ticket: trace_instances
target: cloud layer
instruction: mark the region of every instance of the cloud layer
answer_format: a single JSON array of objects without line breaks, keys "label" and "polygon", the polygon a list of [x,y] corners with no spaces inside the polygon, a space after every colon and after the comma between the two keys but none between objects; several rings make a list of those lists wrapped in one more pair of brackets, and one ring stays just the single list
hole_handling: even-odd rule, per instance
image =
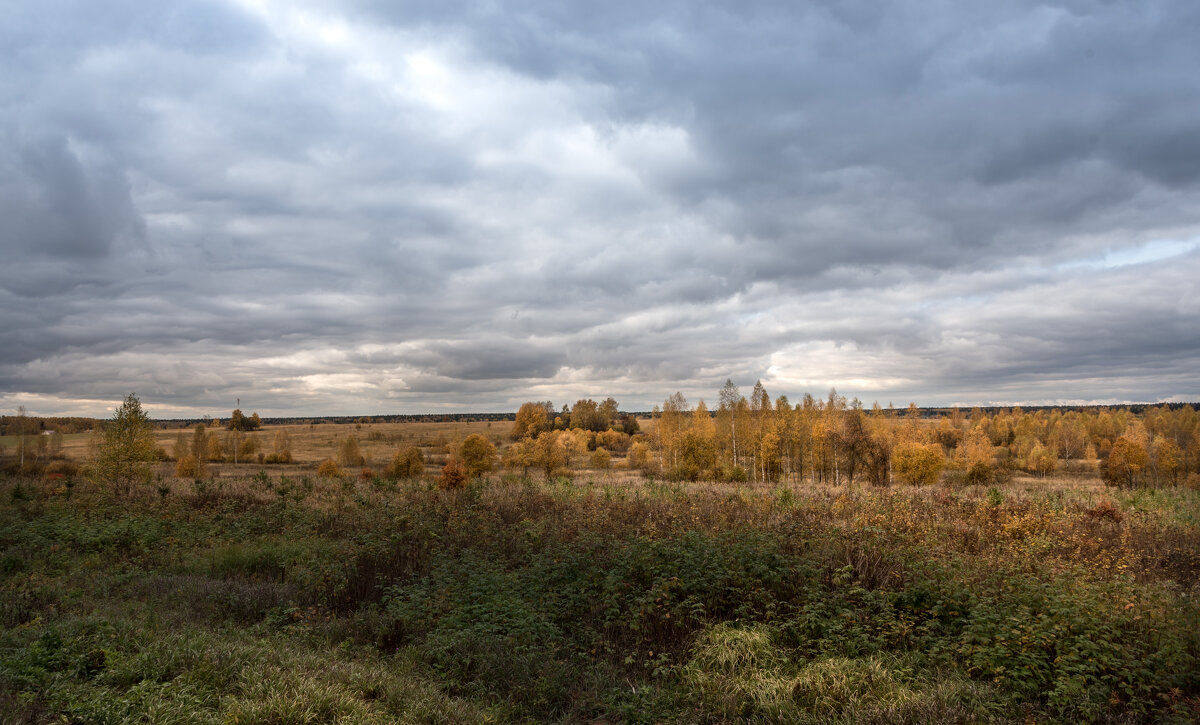
[{"label": "cloud layer", "polygon": [[159,417],[227,412],[234,400],[270,416],[514,409],[523,400],[615,395],[626,408],[647,408],[675,389],[710,400],[728,376],[746,387],[761,377],[771,394],[838,391],[870,401],[925,404],[1200,399],[1200,43],[1200,7],[1188,0],[982,4],[837,0],[754,4],[677,3],[275,2],[48,2],[7,7],[0,29],[0,374],[0,409],[104,415],[130,389]]}]

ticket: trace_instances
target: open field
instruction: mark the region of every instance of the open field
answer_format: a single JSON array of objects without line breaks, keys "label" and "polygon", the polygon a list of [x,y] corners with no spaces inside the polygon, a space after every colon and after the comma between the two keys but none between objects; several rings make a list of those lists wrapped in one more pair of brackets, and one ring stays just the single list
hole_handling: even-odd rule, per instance
[{"label": "open field", "polygon": [[[613,470],[547,482],[506,476],[444,492],[423,481],[228,476],[198,482],[167,477],[125,499],[88,482],[0,482],[0,712],[5,722],[429,722],[731,722],[1191,721],[1200,715],[1200,493],[1189,489],[1119,490],[1093,479],[1020,477],[993,487],[894,487],[650,482]],[[328,446],[330,433],[311,430],[314,447]]]},{"label": "open field", "polygon": [[[431,458],[444,455],[448,446],[455,446],[470,434],[482,434],[499,446],[504,444],[511,424],[500,422],[449,422],[445,423],[314,424],[310,425],[265,426],[260,430],[244,436],[256,436],[261,442],[262,449],[269,453],[276,431],[285,431],[290,440],[293,462],[291,466],[269,466],[270,470],[295,471],[314,469],[321,460],[335,457],[342,441],[351,436],[356,439],[366,467],[380,469],[387,465],[396,451],[410,445],[418,446]],[[156,439],[160,447],[171,450],[179,430],[156,431]],[[212,466],[218,475],[240,475],[243,469],[234,467],[230,464]],[[215,429],[218,436],[224,433],[219,429]],[[191,435],[189,429],[181,432]]]},{"label": "open field", "polygon": [[[64,445],[63,449],[64,455],[76,459],[82,459],[86,457],[88,444],[92,433],[73,433],[63,435]],[[11,452],[16,450],[20,437],[15,435],[0,436],[0,451]],[[37,439],[31,435],[25,437],[31,446],[35,445]]]},{"label": "open field", "polygon": [[[354,437],[365,460],[363,467],[382,472],[397,451],[411,445],[421,448],[427,460],[427,472],[433,475],[445,461],[449,450],[455,449],[469,435],[478,434],[487,438],[501,450],[512,443],[508,437],[512,422],[473,421],[469,422],[409,422],[395,423],[268,425],[252,433],[243,434],[242,440],[252,436],[259,441],[259,452],[269,453],[276,433],[283,430],[291,441],[292,462],[288,464],[259,464],[255,454],[235,465],[231,456],[208,465],[208,475],[218,478],[237,478],[265,471],[271,476],[312,474],[320,461],[336,457],[339,445],[348,437]],[[85,465],[91,457],[92,433],[63,435],[62,457],[79,465]],[[168,454],[173,451],[177,436],[181,433],[190,440],[192,427],[154,430],[156,445]],[[11,456],[17,445],[18,436],[0,436],[0,452],[7,450]],[[174,463],[168,460],[156,466],[156,476],[173,477]],[[220,428],[210,428],[208,433],[224,438],[228,433]],[[643,427],[653,431],[653,421],[643,420]],[[36,442],[36,436],[28,436],[27,440]],[[620,463],[621,455],[616,453],[616,463]]]}]

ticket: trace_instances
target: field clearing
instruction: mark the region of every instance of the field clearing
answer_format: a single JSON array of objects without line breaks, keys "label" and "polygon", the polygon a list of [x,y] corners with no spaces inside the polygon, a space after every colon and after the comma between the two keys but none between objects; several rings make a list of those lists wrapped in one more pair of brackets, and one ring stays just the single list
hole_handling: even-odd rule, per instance
[{"label": "field clearing", "polygon": [[[355,437],[368,467],[382,467],[387,465],[396,451],[410,445],[422,447],[428,454],[445,453],[446,445],[455,445],[470,434],[482,434],[498,446],[505,444],[511,423],[502,422],[471,421],[467,422],[419,422],[340,424],[327,423],[283,425],[268,425],[255,432],[240,434],[244,437],[256,436],[260,443],[260,450],[270,453],[276,432],[285,431],[290,440],[294,465],[313,467],[322,460],[334,457],[341,442],[351,436]],[[170,453],[179,432],[190,435],[191,427],[184,429],[156,430],[156,442]],[[210,432],[223,436],[227,433],[223,428],[210,428]]]},{"label": "field clearing", "polygon": [[[63,434],[63,454],[71,459],[80,460],[87,456],[88,443],[92,435],[89,431],[84,433]],[[21,436],[13,435],[0,436],[0,451],[14,451],[18,447]],[[31,450],[36,446],[37,436],[29,435],[24,437]]]}]

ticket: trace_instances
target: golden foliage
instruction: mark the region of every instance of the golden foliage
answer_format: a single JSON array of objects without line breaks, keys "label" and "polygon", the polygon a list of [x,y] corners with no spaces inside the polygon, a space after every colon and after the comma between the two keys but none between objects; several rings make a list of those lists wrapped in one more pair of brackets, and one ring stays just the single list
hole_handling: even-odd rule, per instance
[{"label": "golden foliage", "polygon": [[343,476],[342,471],[336,462],[332,459],[325,459],[318,464],[317,475],[324,478],[334,478]]},{"label": "golden foliage", "polygon": [[913,485],[931,485],[938,481],[945,462],[940,445],[934,443],[924,444],[907,441],[897,445],[894,453],[893,468],[895,475],[901,482]]},{"label": "golden foliage", "polygon": [[205,477],[207,474],[207,468],[205,464],[196,457],[190,453],[184,455],[178,459],[175,468],[175,476],[182,478],[191,478],[196,479]]},{"label": "golden foliage", "polygon": [[468,479],[474,479],[494,469],[497,455],[495,446],[485,436],[478,434],[472,434],[463,440],[459,448],[458,455],[461,461]]},{"label": "golden foliage", "polygon": [[455,489],[463,487],[466,483],[468,479],[467,471],[462,462],[457,457],[453,457],[441,468],[441,475],[438,480],[438,487],[444,489]]},{"label": "golden foliage", "polygon": [[366,460],[360,452],[358,438],[351,434],[341,441],[338,447],[337,462],[339,465],[350,466],[362,466]]},{"label": "golden foliage", "polygon": [[397,478],[417,478],[424,474],[425,464],[424,456],[420,448],[416,446],[409,446],[396,452],[388,469],[388,474]]}]

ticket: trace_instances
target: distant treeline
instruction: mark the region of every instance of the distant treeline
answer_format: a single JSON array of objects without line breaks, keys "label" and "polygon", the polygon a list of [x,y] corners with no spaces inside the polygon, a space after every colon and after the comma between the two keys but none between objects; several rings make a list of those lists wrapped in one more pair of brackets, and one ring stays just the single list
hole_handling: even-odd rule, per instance
[{"label": "distant treeline", "polygon": [[[332,416],[262,417],[262,424],[269,425],[350,424],[515,421],[515,412],[502,412],[398,414],[363,416]],[[0,435],[31,434],[51,430],[66,434],[87,432],[104,423],[105,419],[80,417],[10,416],[0,416]],[[1022,405],[1015,408],[1029,412],[1043,411],[1076,412],[1126,410],[1139,416],[1151,408],[1177,410],[1187,406],[1200,407],[1200,403],[1171,402],[1106,405],[1060,405],[1048,406]],[[971,407],[917,407],[922,418],[938,418],[952,415],[955,410],[963,411],[976,410],[991,415],[1013,410],[1015,406],[975,406]],[[193,418],[152,418],[156,428],[188,427],[200,422],[208,426],[228,421],[205,416]],[[645,419],[653,417],[654,411],[621,411],[625,415]]]},{"label": "distant treeline", "polygon": [[[490,413],[425,414],[357,416],[331,416],[261,417],[262,425],[359,424],[427,422],[471,422],[510,421],[514,420],[515,412],[503,413],[490,412]],[[200,418],[155,419],[156,424],[165,424],[172,427],[181,426],[189,426],[199,423],[208,426],[227,423],[227,419],[222,419],[207,416]]]},{"label": "distant treeline", "polygon": [[0,435],[26,435],[39,434],[44,431],[53,431],[65,434],[78,433],[91,431],[98,423],[96,419],[80,417],[9,416],[1,416],[0,421]]}]

